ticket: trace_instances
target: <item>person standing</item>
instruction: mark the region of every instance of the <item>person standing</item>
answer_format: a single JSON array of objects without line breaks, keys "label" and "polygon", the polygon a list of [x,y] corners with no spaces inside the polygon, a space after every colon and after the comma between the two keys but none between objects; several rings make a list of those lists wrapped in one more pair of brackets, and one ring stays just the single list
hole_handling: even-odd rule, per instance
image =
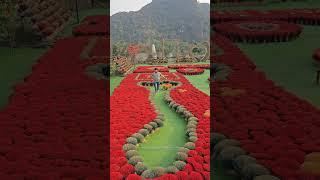
[{"label": "person standing", "polygon": [[162,76],[165,80],[167,78],[161,74],[158,70],[159,69],[155,68],[154,71],[151,76],[152,78],[155,89],[155,93],[157,93],[159,89],[160,84],[160,80]]}]

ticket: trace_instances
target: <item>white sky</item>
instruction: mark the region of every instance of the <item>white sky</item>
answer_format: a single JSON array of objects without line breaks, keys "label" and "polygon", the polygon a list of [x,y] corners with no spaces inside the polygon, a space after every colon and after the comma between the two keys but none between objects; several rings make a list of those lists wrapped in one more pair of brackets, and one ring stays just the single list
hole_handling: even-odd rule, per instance
[{"label": "white sky", "polygon": [[[153,0],[111,0],[110,3],[110,14],[112,15],[116,13],[121,12],[137,11],[141,9],[144,6],[150,3]],[[201,3],[210,3],[210,0],[197,0]]]}]

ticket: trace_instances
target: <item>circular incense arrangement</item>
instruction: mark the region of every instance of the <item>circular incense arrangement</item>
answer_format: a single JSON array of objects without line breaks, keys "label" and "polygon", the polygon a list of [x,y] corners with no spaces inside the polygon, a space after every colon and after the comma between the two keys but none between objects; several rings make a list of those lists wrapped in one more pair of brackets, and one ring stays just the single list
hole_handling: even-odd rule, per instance
[{"label": "circular incense arrangement", "polygon": [[177,72],[181,73],[185,75],[198,75],[204,73],[204,69],[198,68],[180,68],[176,70],[178,71]]},{"label": "circular incense arrangement", "polygon": [[287,23],[288,22],[266,21],[262,22],[258,21],[230,21],[232,22],[227,22],[219,24],[214,25],[214,30],[219,33],[225,36],[235,42],[257,43],[280,42],[284,42],[292,40],[296,38],[300,35],[302,31],[302,27],[300,25]]}]

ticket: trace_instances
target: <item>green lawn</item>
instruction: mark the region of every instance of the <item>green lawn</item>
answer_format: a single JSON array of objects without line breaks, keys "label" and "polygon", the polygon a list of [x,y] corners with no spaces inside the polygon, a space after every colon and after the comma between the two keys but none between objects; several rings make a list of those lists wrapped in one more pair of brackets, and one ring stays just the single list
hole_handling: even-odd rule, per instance
[{"label": "green lawn", "polygon": [[[165,167],[170,166],[174,162],[176,157],[176,153],[181,146],[182,148],[185,143],[187,139],[185,134],[186,126],[186,122],[174,111],[165,103],[164,98],[164,91],[160,91],[157,95],[152,95],[152,100],[156,105],[160,112],[164,114],[165,119],[164,126],[146,138],[146,142],[142,143],[138,148],[138,151],[144,159],[144,164],[150,168],[159,167]],[[151,91],[153,90],[151,87]]]},{"label": "green lawn", "polygon": [[20,82],[22,82],[25,77],[32,72],[32,67],[36,62],[39,56],[47,50],[45,49],[20,48],[13,49],[12,52],[10,48],[0,47],[0,80],[1,84],[0,93],[0,109],[4,107],[8,102],[8,98],[13,91],[13,87]]},{"label": "green lawn", "polygon": [[185,76],[194,87],[195,85],[195,87],[208,95],[210,95],[210,88],[208,79],[210,76],[210,70],[204,70],[206,71],[202,74],[198,75],[187,75]]},{"label": "green lawn", "polygon": [[111,96],[113,92],[116,87],[120,85],[121,81],[125,78],[124,77],[118,76],[111,76],[110,79],[110,94]]},{"label": "green lawn", "polygon": [[294,94],[303,99],[305,99],[316,106],[320,107],[320,95],[319,97],[320,87],[315,84],[316,72],[317,69],[314,64],[312,57],[313,52],[316,48],[320,48],[319,38],[320,34],[320,27],[304,26],[304,31],[300,38],[290,42],[254,45],[252,44],[237,44],[240,49],[250,57],[253,62],[257,65],[258,69],[266,73],[267,77]]}]

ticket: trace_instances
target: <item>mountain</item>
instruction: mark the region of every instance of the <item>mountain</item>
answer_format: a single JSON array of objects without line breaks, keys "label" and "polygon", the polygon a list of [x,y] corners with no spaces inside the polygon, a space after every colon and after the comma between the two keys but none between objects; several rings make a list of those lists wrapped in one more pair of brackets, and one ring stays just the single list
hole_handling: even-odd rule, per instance
[{"label": "mountain", "polygon": [[127,42],[148,42],[148,40],[159,40],[163,37],[167,39],[177,39],[188,42],[208,40],[210,36],[209,29],[210,31],[210,5],[206,3],[198,3],[197,0],[153,0],[152,2],[136,12],[121,12],[111,16],[111,35],[112,41],[118,41],[123,40]]}]

